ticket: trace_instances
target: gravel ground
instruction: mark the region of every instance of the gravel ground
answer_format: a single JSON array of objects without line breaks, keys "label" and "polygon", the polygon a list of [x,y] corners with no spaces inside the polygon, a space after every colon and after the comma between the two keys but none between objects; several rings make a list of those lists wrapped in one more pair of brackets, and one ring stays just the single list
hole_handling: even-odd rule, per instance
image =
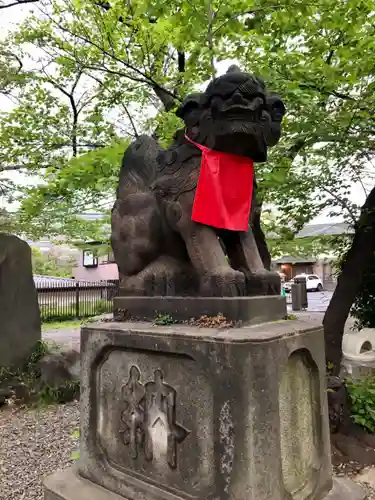
[{"label": "gravel ground", "polygon": [[73,432],[79,425],[79,404],[77,402],[69,404],[34,410],[11,408],[4,410],[0,410],[0,500],[43,500],[42,482],[44,477],[57,470],[65,468],[72,463],[71,454],[78,446],[77,439],[72,437]]},{"label": "gravel ground", "polygon": [[374,500],[375,498],[375,489],[374,489],[367,483],[362,483],[362,482],[360,483],[364,491],[367,495],[366,499],[369,500]]},{"label": "gravel ground", "polygon": [[[73,431],[79,426],[79,403],[75,402],[66,405],[54,406],[36,410],[12,408],[0,411],[0,500],[43,500],[43,478],[57,470],[66,468],[73,463],[71,455],[78,447],[78,439],[72,436]],[[375,500],[375,492],[374,485],[366,482],[361,482],[361,475],[350,475],[361,484],[367,494],[368,500]],[[369,476],[362,477],[365,481]]]},{"label": "gravel ground", "polygon": [[45,326],[42,331],[42,339],[49,342],[63,346],[66,346],[73,349],[80,351],[80,326],[75,327],[71,327],[63,328],[65,327],[55,328],[50,328],[47,326]]}]

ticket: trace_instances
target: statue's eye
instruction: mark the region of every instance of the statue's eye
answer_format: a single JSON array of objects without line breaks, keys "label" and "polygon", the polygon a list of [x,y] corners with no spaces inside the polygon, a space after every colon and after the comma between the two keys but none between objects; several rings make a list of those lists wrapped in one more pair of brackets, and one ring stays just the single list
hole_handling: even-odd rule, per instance
[{"label": "statue's eye", "polygon": [[228,93],[222,92],[224,93],[216,93],[211,95],[210,98],[211,102],[214,99],[218,99],[225,100],[229,99],[233,93],[233,92]]},{"label": "statue's eye", "polygon": [[284,105],[282,101],[280,100],[276,100],[276,101],[272,103],[271,109],[271,113],[274,120],[280,120],[282,119],[284,115],[286,110]]}]

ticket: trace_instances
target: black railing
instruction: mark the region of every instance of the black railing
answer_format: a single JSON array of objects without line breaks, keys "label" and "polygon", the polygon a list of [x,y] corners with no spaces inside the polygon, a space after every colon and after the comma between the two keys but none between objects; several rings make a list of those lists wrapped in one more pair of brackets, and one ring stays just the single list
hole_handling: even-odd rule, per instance
[{"label": "black railing", "polygon": [[118,295],[119,285],[118,281],[99,281],[95,282],[79,281],[71,279],[46,277],[42,276],[35,276],[34,279],[36,285],[42,321],[58,321],[84,318],[112,312],[113,308],[113,298]]}]

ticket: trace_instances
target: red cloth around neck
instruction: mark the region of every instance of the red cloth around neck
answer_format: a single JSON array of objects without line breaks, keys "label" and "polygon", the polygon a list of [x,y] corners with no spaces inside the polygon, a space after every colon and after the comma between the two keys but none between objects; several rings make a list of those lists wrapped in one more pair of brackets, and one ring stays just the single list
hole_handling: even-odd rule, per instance
[{"label": "red cloth around neck", "polygon": [[252,160],[246,157],[212,150],[193,141],[185,134],[186,139],[202,151],[201,167],[192,212],[192,221],[219,228],[237,231],[247,231],[248,229],[253,187],[254,169]]}]

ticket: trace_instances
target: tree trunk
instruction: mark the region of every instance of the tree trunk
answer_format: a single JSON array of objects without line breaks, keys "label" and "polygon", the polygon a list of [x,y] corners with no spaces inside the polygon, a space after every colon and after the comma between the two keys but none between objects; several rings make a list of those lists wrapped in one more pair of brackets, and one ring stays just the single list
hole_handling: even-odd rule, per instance
[{"label": "tree trunk", "polygon": [[362,208],[360,217],[355,229],[355,232],[352,244],[346,256],[338,281],[337,285],[324,317],[323,321],[325,338],[326,352],[326,358],[328,362],[333,364],[333,374],[337,375],[340,371],[341,357],[341,347],[345,324],[356,295],[361,285],[363,277],[375,252],[375,188],[373,188],[366,200]]}]

